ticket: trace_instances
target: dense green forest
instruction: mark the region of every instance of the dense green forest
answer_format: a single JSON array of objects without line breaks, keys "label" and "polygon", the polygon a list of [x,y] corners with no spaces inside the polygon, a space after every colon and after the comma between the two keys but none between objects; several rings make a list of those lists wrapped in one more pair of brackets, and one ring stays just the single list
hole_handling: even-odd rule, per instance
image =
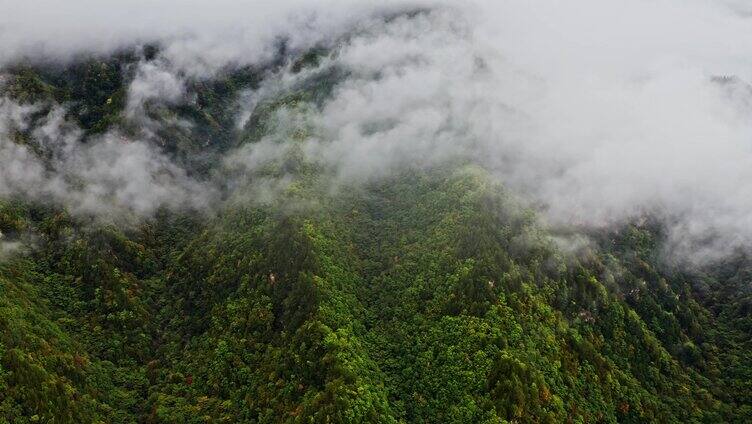
[{"label": "dense green forest", "polygon": [[[688,267],[665,259],[663,226],[648,219],[603,230],[551,229],[483,167],[461,156],[433,166],[397,169],[386,177],[353,183],[339,181],[330,168],[305,155],[306,119],[278,132],[279,109],[296,116],[318,107],[342,78],[336,67],[313,73],[258,105],[242,129],[235,126],[241,96],[284,66],[295,74],[316,68],[326,51],[321,49],[297,54],[284,52],[284,59],[257,66],[226,69],[211,79],[190,80],[191,102],[147,105],[145,114],[157,125],[152,141],[199,182],[233,181],[233,188],[223,186],[212,210],[162,207],[150,217],[103,218],[72,212],[62,203],[15,193],[0,198],[0,231],[6,252],[0,249],[0,422],[101,423],[339,422],[528,423],[752,422],[752,263],[743,253],[705,267]],[[20,64],[6,71],[2,96],[21,105],[36,105],[28,126],[14,129],[5,143],[27,146],[43,160],[55,160],[47,146],[35,143],[33,132],[54,105],[65,106],[65,121],[81,129],[78,143],[95,144],[108,131],[137,136],[139,128],[125,116],[128,83],[134,78],[134,64],[152,59],[151,46],[142,52],[126,51],[112,56],[80,58],[68,64]],[[273,133],[285,151],[252,171],[236,169],[219,159],[226,152],[254,144]],[[271,196],[261,196],[254,181],[286,181]],[[578,236],[592,241],[574,251],[569,247]]]}]

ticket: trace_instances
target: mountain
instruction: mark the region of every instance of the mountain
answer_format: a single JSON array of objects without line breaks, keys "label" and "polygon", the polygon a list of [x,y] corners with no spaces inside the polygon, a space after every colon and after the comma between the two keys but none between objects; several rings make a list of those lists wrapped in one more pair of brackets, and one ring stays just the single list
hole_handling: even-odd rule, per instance
[{"label": "mountain", "polygon": [[[344,178],[341,169],[319,154],[326,144],[316,115],[348,79],[348,70],[336,64],[336,52],[325,46],[295,50],[281,45],[273,58],[251,66],[226,66],[209,77],[181,76],[184,93],[170,98],[170,76],[161,72],[160,45],[149,45],[105,55],[85,55],[63,63],[20,62],[4,69],[0,107],[0,182],[0,404],[0,422],[103,423],[337,422],[536,423],[752,422],[752,263],[743,250],[709,263],[693,264],[666,254],[672,236],[665,222],[649,215],[605,227],[556,226],[473,155],[450,155],[425,163],[377,163],[377,170],[363,177]],[[163,90],[140,97],[134,80]],[[392,128],[387,119],[365,129],[374,133]]]}]

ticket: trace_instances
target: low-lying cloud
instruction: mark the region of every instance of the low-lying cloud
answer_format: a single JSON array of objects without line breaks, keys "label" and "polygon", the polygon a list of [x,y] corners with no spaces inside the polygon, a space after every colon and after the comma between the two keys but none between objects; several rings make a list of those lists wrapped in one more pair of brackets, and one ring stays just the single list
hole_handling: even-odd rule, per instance
[{"label": "low-lying cloud", "polygon": [[[190,177],[185,171],[148,143],[128,138],[116,132],[110,132],[81,144],[82,130],[64,119],[64,112],[58,107],[53,107],[32,131],[24,133],[31,113],[39,110],[38,106],[20,105],[7,98],[0,99],[0,197],[21,195],[33,200],[61,204],[75,214],[126,218],[150,216],[160,207],[205,209],[215,194],[213,188]],[[26,143],[17,143],[14,137],[27,137]]]},{"label": "low-lying cloud", "polygon": [[[607,226],[650,215],[664,220],[670,232],[670,250],[696,260],[714,259],[735,249],[752,247],[752,88],[752,36],[749,9],[739,2],[692,0],[582,1],[361,2],[356,4],[333,1],[258,3],[113,2],[107,4],[83,1],[64,6],[49,2],[15,2],[0,21],[0,64],[8,64],[25,57],[64,61],[84,52],[106,53],[133,44],[156,42],[162,46],[157,62],[142,63],[130,88],[126,112],[134,120],[147,102],[184,102],[186,78],[208,78],[227,67],[264,63],[279,53],[282,43],[294,52],[324,44],[332,53],[318,67],[338,67],[343,75],[324,104],[306,111],[305,125],[310,129],[302,146],[308,158],[329,165],[343,183],[379,178],[405,166],[429,167],[458,155],[477,161],[534,206],[552,226]],[[1,141],[0,160],[7,165],[0,172],[0,182],[6,187],[40,186],[49,191],[82,197],[70,203],[91,211],[101,204],[125,206],[146,214],[163,201],[177,205],[211,189],[193,179],[147,143],[118,141],[117,133],[108,133],[96,147],[74,147],[60,167],[85,181],[101,181],[78,188],[66,178],[52,177],[23,146]],[[228,153],[224,164],[255,169],[287,148],[283,127],[276,136]],[[241,124],[262,98],[294,84],[297,77],[284,68],[258,90],[248,93]],[[31,105],[0,105],[4,120],[20,126]],[[282,110],[280,120],[291,119],[297,114]]]}]

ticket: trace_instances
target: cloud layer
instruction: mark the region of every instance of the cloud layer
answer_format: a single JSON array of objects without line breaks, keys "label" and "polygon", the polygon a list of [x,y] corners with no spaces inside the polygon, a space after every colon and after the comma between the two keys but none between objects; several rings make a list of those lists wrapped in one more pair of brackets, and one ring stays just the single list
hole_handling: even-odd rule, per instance
[{"label": "cloud layer", "polygon": [[[324,43],[335,52],[319,68],[338,67],[345,76],[322,106],[305,112],[310,138],[302,145],[309,158],[331,166],[341,181],[349,183],[377,178],[403,166],[430,166],[458,155],[476,160],[538,209],[551,225],[606,226],[650,214],[664,220],[671,233],[671,249],[697,260],[711,259],[735,249],[752,247],[752,88],[752,36],[749,10],[740,2],[695,0],[577,1],[359,2],[322,1],[269,3],[249,2],[189,3],[165,0],[157,2],[75,2],[65,7],[49,1],[12,2],[0,22],[0,65],[27,57],[66,60],[82,52],[106,53],[123,46],[158,41],[164,46],[157,64],[142,64],[129,91],[128,113],[137,117],[145,101],[183,102],[185,78],[209,77],[224,67],[262,63],[274,57],[282,41],[293,51]],[[79,148],[61,165],[82,179],[102,181],[105,186],[71,192],[86,199],[107,197],[146,214],[161,200],[192,198],[196,185],[157,151],[142,142],[119,143],[112,133],[96,148]],[[287,147],[276,137],[228,154],[227,163],[253,169]],[[246,117],[261,98],[293,84],[302,77],[282,72],[247,97]],[[0,159],[32,171],[39,167],[23,148],[2,142]],[[0,171],[6,187],[44,182],[40,187],[67,185],[46,178],[44,169],[29,173],[31,181],[13,177],[13,166]],[[4,120],[21,125],[27,106],[0,104]],[[398,14],[407,10],[425,10],[420,13]]]},{"label": "cloud layer", "polygon": [[94,216],[104,216],[124,218],[149,216],[162,206],[181,208],[205,209],[215,194],[214,189],[191,178],[166,156],[144,141],[129,139],[115,132],[110,132],[88,143],[81,143],[81,129],[65,121],[63,110],[58,107],[52,108],[32,131],[22,136],[30,138],[27,143],[17,143],[14,139],[27,129],[30,114],[39,108],[34,106],[20,105],[6,98],[0,98],[0,197],[20,195],[39,201],[54,202],[65,206],[73,213]]}]

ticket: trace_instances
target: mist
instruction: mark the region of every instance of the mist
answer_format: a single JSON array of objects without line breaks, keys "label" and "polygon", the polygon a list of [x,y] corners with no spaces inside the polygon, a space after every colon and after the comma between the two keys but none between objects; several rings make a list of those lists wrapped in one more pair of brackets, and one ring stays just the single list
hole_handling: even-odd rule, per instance
[{"label": "mist", "polygon": [[[324,45],[331,53],[311,73],[334,67],[344,71],[331,96],[319,107],[279,111],[277,134],[226,153],[223,163],[253,171],[290,148],[290,127],[304,124],[308,130],[303,148],[307,157],[334,170],[335,184],[356,184],[380,178],[406,167],[431,167],[460,156],[477,162],[539,212],[542,219],[550,226],[603,228],[650,216],[660,219],[669,230],[669,252],[701,263],[752,246],[752,86],[752,37],[749,8],[740,2],[694,0],[582,1],[345,2],[335,1],[241,2],[108,2],[78,1],[63,5],[51,1],[3,2],[0,23],[0,66],[26,61],[66,62],[82,54],[107,54],[129,46],[157,43],[162,46],[156,62],[142,63],[128,89],[127,118],[145,123],[144,105],[149,102],[177,103],[186,101],[185,81],[211,77],[225,68],[265,63],[278,54],[281,40],[291,52]],[[115,130],[101,136],[102,142],[78,146],[79,132],[49,115],[48,134],[36,133],[35,138],[54,144],[60,157],[54,170],[45,169],[27,149],[10,141],[11,127],[23,127],[34,106],[4,102],[0,106],[5,127],[0,126],[0,196],[23,192],[38,198],[50,193],[70,207],[93,213],[124,209],[146,216],[162,205],[180,207],[212,204],[215,182],[197,180],[148,142],[150,133],[124,143]],[[285,66],[242,97],[239,129],[260,101],[305,79]],[[263,187],[284,186],[284,181],[264,182]]]},{"label": "mist", "polygon": [[[115,132],[109,132],[88,143],[81,143],[82,133],[80,128],[64,120],[64,111],[57,107],[50,109],[32,133],[30,144],[17,144],[12,139],[20,136],[19,131],[26,130],[31,112],[39,112],[38,107],[20,105],[6,98],[0,99],[0,197],[21,196],[36,201],[61,204],[74,214],[90,216],[128,219],[149,216],[162,206],[200,210],[205,209],[215,194],[213,186],[203,184],[187,175],[186,171],[174,163],[166,156],[142,140],[133,140]],[[44,161],[37,151],[52,159]]]}]

